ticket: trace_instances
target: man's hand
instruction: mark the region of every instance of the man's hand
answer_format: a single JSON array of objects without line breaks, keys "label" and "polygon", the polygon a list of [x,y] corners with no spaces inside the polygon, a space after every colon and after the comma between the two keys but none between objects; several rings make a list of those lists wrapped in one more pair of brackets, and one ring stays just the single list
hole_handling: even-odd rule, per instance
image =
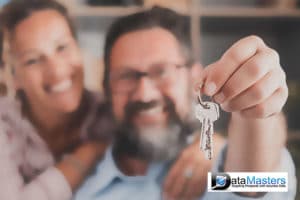
[{"label": "man's hand", "polygon": [[228,131],[228,145],[224,169],[226,171],[272,171],[277,170],[281,159],[281,153],[285,143],[286,133],[285,122],[280,112],[287,99],[288,93],[285,74],[280,65],[279,57],[276,51],[270,48],[258,37],[254,36],[250,36],[240,40],[230,47],[218,61],[208,66],[204,71],[202,79],[204,82],[203,92],[211,96],[221,105],[222,109],[232,113]]},{"label": "man's hand", "polygon": [[220,104],[223,110],[230,112],[239,116],[255,118],[264,118],[280,112],[287,99],[288,93],[285,74],[280,65],[279,57],[276,51],[270,48],[257,36],[249,36],[237,42],[222,55],[221,59],[205,68],[203,73],[204,85],[203,92],[209,96],[213,96],[215,101]]},{"label": "man's hand", "polygon": [[[175,163],[174,163],[166,177],[163,187],[164,195],[164,200],[182,200],[180,199],[188,200],[192,200],[197,199],[206,191],[207,183],[207,173],[211,170],[212,164],[214,160],[210,161],[205,159],[203,152],[199,148],[199,138],[197,138],[194,143],[193,143],[185,149],[184,149]],[[214,158],[216,158],[224,144],[225,140],[222,136],[218,134],[214,134]]]}]

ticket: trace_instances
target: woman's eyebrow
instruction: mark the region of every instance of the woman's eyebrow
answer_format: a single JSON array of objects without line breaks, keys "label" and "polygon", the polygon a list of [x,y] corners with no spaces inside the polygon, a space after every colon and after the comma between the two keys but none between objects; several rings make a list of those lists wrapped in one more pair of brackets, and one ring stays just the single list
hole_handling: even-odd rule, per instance
[{"label": "woman's eyebrow", "polygon": [[26,56],[30,54],[37,54],[38,52],[38,50],[33,48],[29,49],[28,49],[24,51],[22,51],[16,55],[20,56],[18,57],[22,57]]}]

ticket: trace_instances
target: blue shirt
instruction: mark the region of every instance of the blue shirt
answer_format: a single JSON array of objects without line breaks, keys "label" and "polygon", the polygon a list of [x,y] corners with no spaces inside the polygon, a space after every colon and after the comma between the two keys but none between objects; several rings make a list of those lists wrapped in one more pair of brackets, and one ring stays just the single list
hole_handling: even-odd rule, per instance
[{"label": "blue shirt", "polygon": [[[158,200],[162,199],[162,184],[169,167],[168,163],[154,163],[149,166],[146,176],[126,176],[118,169],[112,154],[112,148],[110,147],[106,152],[103,160],[98,165],[94,174],[88,178],[77,192],[74,197],[75,200],[128,200],[126,199],[135,200]],[[261,200],[294,200],[296,192],[296,185],[295,170],[293,162],[287,150],[283,150],[281,159],[281,163],[279,171],[285,172],[289,172],[289,192],[281,193],[267,193],[264,197],[257,198]],[[215,193],[207,192],[202,196],[198,198],[202,200],[249,200],[253,198],[242,197],[233,193]],[[223,165],[226,148],[224,147],[213,168],[212,172],[219,172]]]}]

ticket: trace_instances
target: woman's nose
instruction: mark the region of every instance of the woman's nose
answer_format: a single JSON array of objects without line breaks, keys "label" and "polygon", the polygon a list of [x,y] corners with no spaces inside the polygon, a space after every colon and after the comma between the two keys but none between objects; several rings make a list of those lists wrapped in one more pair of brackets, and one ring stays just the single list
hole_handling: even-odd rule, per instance
[{"label": "woman's nose", "polygon": [[61,59],[56,57],[52,57],[54,58],[47,58],[46,61],[45,71],[45,75],[49,81],[59,81],[70,75],[71,71],[71,69],[69,65]]}]

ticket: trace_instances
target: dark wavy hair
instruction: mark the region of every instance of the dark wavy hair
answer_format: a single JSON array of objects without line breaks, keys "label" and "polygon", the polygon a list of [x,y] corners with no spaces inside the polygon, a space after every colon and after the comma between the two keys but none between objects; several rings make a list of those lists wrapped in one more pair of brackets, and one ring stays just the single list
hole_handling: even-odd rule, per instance
[{"label": "dark wavy hair", "polygon": [[12,0],[2,8],[0,15],[0,26],[3,30],[8,31],[9,34],[13,33],[17,25],[35,12],[44,10],[48,10],[48,9],[57,11],[59,13],[65,18],[74,37],[75,39],[76,37],[76,33],[75,28],[67,9],[60,3],[54,0]]},{"label": "dark wavy hair", "polygon": [[110,27],[106,37],[104,52],[104,61],[105,65],[103,85],[106,96],[110,98],[109,78],[110,74],[110,57],[112,48],[115,43],[119,38],[127,33],[157,27],[163,28],[173,34],[179,43],[182,49],[187,63],[193,64],[194,60],[192,50],[190,28],[190,24],[188,18],[173,11],[169,9],[156,6],[151,9],[126,16],[120,18],[115,21]]}]

